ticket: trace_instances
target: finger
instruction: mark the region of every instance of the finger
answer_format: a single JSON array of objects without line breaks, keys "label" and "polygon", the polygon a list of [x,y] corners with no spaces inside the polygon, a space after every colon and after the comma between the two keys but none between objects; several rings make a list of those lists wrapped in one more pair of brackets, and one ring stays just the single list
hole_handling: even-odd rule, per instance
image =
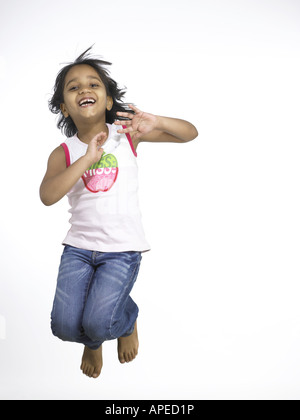
[{"label": "finger", "polygon": [[129,112],[117,112],[117,115],[121,117],[132,119],[133,119],[134,115],[133,113]]},{"label": "finger", "polygon": [[104,143],[107,139],[107,134],[104,132],[100,132],[102,133],[97,134],[94,139],[97,143],[98,144],[102,144],[100,145],[104,144]]},{"label": "finger", "polygon": [[125,125],[127,126],[132,125],[132,121],[130,120],[117,120],[113,123],[116,125],[120,125],[124,126]]},{"label": "finger", "polygon": [[140,113],[141,112],[137,107],[132,104],[129,104],[128,107],[132,109],[135,113]]},{"label": "finger", "polygon": [[131,127],[126,127],[128,128],[124,128],[121,130],[117,130],[118,133],[121,134],[131,133],[133,130],[133,128]]},{"label": "finger", "polygon": [[101,141],[106,135],[106,133],[102,132],[99,133],[92,139],[96,141]]}]

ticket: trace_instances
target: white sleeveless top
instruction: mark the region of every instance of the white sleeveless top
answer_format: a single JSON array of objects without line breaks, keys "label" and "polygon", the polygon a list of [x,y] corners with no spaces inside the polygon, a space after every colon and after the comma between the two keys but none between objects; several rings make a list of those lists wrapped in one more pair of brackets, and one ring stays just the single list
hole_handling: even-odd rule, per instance
[{"label": "white sleeveless top", "polygon": [[[72,216],[70,220],[71,227],[62,244],[69,245],[86,250],[103,252],[148,251],[150,247],[146,240],[142,224],[138,200],[138,170],[135,152],[130,135],[116,133],[118,129],[115,125],[106,124],[109,130],[109,136],[103,147],[104,151],[100,161],[90,167],[81,178],[67,194],[69,202],[71,207],[69,211]],[[88,144],[82,143],[76,135],[67,139],[62,145],[65,151],[67,167],[86,154]]]}]

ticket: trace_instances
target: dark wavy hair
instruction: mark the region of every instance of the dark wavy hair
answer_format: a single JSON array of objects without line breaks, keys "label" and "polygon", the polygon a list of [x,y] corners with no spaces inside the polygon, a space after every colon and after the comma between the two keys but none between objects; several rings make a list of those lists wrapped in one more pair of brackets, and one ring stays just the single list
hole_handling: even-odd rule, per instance
[{"label": "dark wavy hair", "polygon": [[105,86],[107,96],[110,96],[113,100],[113,106],[110,111],[106,110],[106,122],[112,124],[116,119],[116,113],[119,111],[124,112],[128,112],[126,104],[122,100],[122,98],[125,94],[125,90],[119,88],[117,83],[109,76],[109,71],[103,67],[106,66],[111,65],[111,63],[92,56],[89,53],[92,47],[90,47],[84,52],[73,62],[68,64],[60,70],[57,76],[54,87],[54,93],[49,102],[49,108],[52,113],[59,115],[58,119],[57,126],[67,137],[71,137],[75,135],[77,131],[77,129],[71,117],[65,118],[59,106],[64,102],[63,90],[64,92],[65,79],[67,74],[71,68],[77,65],[84,64],[89,65],[95,69]]}]

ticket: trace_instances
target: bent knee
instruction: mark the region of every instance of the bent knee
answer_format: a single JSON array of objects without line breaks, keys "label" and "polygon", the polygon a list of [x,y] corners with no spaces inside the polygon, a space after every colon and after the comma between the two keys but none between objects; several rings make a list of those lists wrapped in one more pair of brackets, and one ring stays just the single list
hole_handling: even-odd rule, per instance
[{"label": "bent knee", "polygon": [[99,320],[91,319],[93,320],[84,321],[83,324],[83,328],[85,332],[85,333],[91,340],[96,341],[104,341],[109,340],[113,338],[115,338],[111,336],[110,329],[110,320],[101,319]]},{"label": "bent knee", "polygon": [[59,323],[54,320],[52,320],[51,324],[51,328],[53,335],[60,339],[64,341],[74,342],[78,342],[82,333],[82,332],[78,326],[70,322],[60,323],[62,322]]},{"label": "bent knee", "polygon": [[112,321],[111,319],[104,319],[100,320],[93,320],[83,325],[84,330],[86,335],[94,341],[103,341],[112,340],[118,338],[128,331],[127,330],[122,320],[117,321],[117,320]]}]

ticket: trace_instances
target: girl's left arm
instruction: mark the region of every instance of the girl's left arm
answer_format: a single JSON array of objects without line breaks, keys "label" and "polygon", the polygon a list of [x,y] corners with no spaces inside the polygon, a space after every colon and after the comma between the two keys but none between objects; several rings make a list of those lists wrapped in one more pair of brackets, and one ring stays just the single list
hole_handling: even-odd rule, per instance
[{"label": "girl's left arm", "polygon": [[135,112],[135,114],[119,112],[116,114],[130,119],[127,121],[116,121],[115,125],[126,125],[126,129],[117,130],[120,133],[130,133],[132,140],[136,142],[136,144],[140,142],[175,142],[177,143],[190,141],[194,139],[198,136],[198,132],[194,125],[187,121],[179,119],[159,116],[143,112],[130,104],[130,108]]}]

